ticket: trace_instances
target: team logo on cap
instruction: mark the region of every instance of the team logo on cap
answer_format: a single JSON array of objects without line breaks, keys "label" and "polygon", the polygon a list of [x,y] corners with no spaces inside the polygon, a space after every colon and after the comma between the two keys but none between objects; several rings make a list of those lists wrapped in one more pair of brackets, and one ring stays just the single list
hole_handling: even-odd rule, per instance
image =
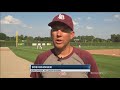
[{"label": "team logo on cap", "polygon": [[64,15],[60,14],[59,14],[58,18],[62,20],[64,20],[65,19]]}]

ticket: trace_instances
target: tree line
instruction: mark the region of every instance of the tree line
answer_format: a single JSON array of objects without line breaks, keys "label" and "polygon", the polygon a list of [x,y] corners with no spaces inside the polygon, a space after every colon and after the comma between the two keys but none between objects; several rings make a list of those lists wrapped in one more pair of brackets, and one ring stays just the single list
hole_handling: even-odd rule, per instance
[{"label": "tree line", "polygon": [[[120,34],[111,34],[111,38],[106,40],[107,39],[97,38],[93,36],[79,36],[75,37],[70,41],[75,42],[75,41],[86,42],[120,42]],[[22,40],[29,42],[45,41],[52,41],[51,37],[39,37],[41,36],[36,37],[28,36],[20,35],[19,34],[18,39],[20,43]],[[14,36],[10,37],[3,33],[0,33],[0,40],[13,41],[17,40],[16,39],[16,37]]]}]

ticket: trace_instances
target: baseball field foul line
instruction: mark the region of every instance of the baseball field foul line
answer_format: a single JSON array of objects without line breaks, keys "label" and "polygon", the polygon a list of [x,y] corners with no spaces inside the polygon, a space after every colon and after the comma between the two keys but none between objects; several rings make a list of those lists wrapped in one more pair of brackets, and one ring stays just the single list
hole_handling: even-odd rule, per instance
[{"label": "baseball field foul line", "polygon": [[30,65],[33,64],[33,63],[21,58],[16,56],[8,47],[0,47],[0,65],[1,63],[0,68],[0,78],[30,78]]}]

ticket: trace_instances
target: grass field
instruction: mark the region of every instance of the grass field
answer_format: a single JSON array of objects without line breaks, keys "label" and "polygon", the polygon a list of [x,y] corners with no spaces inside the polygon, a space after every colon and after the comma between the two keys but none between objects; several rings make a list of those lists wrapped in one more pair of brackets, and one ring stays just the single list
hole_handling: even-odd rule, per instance
[{"label": "grass field", "polygon": [[[95,59],[97,63],[99,70],[101,74],[100,74],[102,78],[119,78],[120,76],[120,57],[107,56],[103,55],[93,55],[93,56]],[[43,52],[52,48],[54,47],[52,46],[46,46],[42,48],[44,49],[40,50],[41,49],[37,50],[36,47],[20,46],[19,47],[15,48],[17,47],[10,47],[11,50],[18,56],[28,60],[32,62],[34,62],[36,58],[38,55],[39,54]],[[85,46],[81,48],[86,49],[88,50],[89,49],[113,49],[117,48],[112,46],[110,47],[85,47]]]},{"label": "grass field", "polygon": [[93,56],[95,59],[99,68],[99,70],[101,74],[100,73],[101,77],[106,78],[120,78],[120,57],[116,57],[103,55],[93,55]]}]

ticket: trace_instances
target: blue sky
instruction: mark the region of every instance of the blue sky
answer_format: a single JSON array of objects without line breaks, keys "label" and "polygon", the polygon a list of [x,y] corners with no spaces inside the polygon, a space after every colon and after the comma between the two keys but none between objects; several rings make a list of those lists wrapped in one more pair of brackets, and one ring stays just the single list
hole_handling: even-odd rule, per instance
[{"label": "blue sky", "polygon": [[96,37],[106,39],[110,38],[110,35],[113,34],[120,34],[120,12],[0,12],[0,32],[4,33],[8,36],[15,36],[16,31],[18,31],[19,35],[24,35],[36,37],[36,36],[45,37],[49,37],[50,35],[50,28],[48,25],[48,23],[52,21],[53,17],[61,13],[63,13],[67,14],[72,17],[74,24],[74,26],[75,36],[88,35],[92,35]]}]

